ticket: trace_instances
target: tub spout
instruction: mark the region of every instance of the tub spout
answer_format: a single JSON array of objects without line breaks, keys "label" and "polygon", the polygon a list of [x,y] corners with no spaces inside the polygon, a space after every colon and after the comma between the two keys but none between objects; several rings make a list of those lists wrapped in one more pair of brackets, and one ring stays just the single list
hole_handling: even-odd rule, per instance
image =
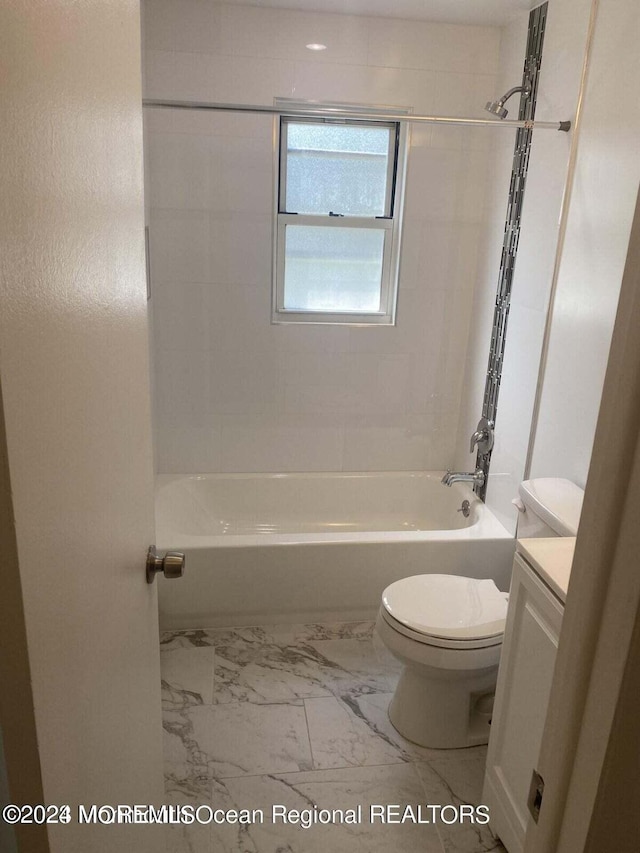
[{"label": "tub spout", "polygon": [[484,485],[485,479],[485,475],[483,470],[479,468],[474,472],[452,472],[448,470],[442,479],[442,485],[451,486],[457,482],[468,482],[481,487]]}]

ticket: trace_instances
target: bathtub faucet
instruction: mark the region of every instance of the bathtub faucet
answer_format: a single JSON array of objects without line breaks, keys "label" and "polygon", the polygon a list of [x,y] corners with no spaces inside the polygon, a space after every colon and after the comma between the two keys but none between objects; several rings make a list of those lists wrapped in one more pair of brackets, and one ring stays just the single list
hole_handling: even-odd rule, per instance
[{"label": "bathtub faucet", "polygon": [[457,482],[468,482],[481,487],[484,485],[485,479],[485,475],[482,469],[478,468],[474,473],[452,472],[448,470],[442,479],[442,485],[451,486]]}]

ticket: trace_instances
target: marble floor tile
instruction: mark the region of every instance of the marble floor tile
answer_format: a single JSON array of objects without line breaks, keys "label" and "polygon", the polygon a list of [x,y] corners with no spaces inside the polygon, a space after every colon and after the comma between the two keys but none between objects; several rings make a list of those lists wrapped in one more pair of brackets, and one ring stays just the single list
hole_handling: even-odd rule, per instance
[{"label": "marble floor tile", "polygon": [[363,732],[365,727],[372,737],[385,742],[390,748],[394,749],[403,761],[423,761],[431,758],[441,756],[443,751],[422,747],[407,740],[393,727],[388,715],[388,708],[394,693],[372,693],[370,694],[346,694],[339,697],[341,703],[359,723],[359,731]]},{"label": "marble floor tile", "polygon": [[401,853],[480,853],[504,850],[487,829],[482,826],[433,824],[370,825],[333,824],[306,829],[270,820],[273,803],[299,809],[320,808],[347,809],[357,805],[430,803],[443,804],[480,803],[486,749],[428,750],[406,741],[389,722],[388,707],[401,668],[376,636],[372,622],[302,625],[280,625],[166,632],[161,639],[164,706],[166,801],[210,804],[216,808],[264,809],[264,823],[167,827],[166,853],[318,853],[328,851],[374,853],[391,850]]},{"label": "marble floor tile", "polygon": [[314,650],[323,660],[332,666],[327,672],[328,678],[327,684],[334,693],[344,692],[345,688],[354,693],[387,692],[394,689],[396,681],[395,673],[388,665],[380,662],[371,638],[356,638],[307,641],[306,645]]},{"label": "marble floor tile", "polygon": [[[230,797],[238,808],[262,809],[265,821],[242,828],[227,826],[213,828],[214,850],[218,853],[315,853],[388,853],[443,853],[435,826],[424,824],[385,824],[370,822],[370,805],[377,804],[419,805],[424,799],[424,793],[414,768],[409,764],[381,767],[364,767],[227,779],[220,783],[227,790],[221,801],[227,803]],[[344,813],[361,807],[361,823],[341,823],[337,820],[324,824],[316,823],[308,828],[272,819],[273,804],[296,810],[340,810]]]},{"label": "marble floor tile", "polygon": [[214,648],[206,646],[192,648],[178,647],[161,652],[162,700],[167,707],[178,708],[194,704],[213,704],[214,664]]},{"label": "marble floor tile", "polygon": [[[441,750],[439,755],[431,757],[428,762],[418,762],[415,766],[423,782],[428,803],[434,803],[459,805],[463,803],[477,805],[482,802],[482,791],[484,772],[486,761],[486,746],[457,750]],[[445,853],[482,853],[486,851],[504,852],[503,846],[491,833],[489,827],[465,822],[458,824],[447,824],[441,821],[437,825]]]},{"label": "marble floor tile", "polygon": [[221,705],[195,705],[179,711],[166,711],[164,717],[165,741],[165,773],[173,788],[191,794],[197,789],[205,791],[214,779],[243,775],[285,772],[312,768],[311,757],[304,707],[301,702],[297,704],[258,705],[246,702]]},{"label": "marble floor tile", "polygon": [[358,703],[358,698],[348,697],[341,699],[332,697],[305,700],[305,705],[314,769],[325,769],[355,766],[380,765],[402,763],[409,761],[411,757],[367,719],[359,709],[364,702]]},{"label": "marble floor tile", "polygon": [[256,626],[166,631],[161,634],[161,648],[165,649],[182,646],[227,645],[238,643],[254,644],[264,642],[288,645],[322,640],[339,639],[372,639],[374,632],[374,621],[361,621],[320,624],[279,624]]},{"label": "marble floor tile", "polygon": [[214,701],[219,704],[240,701],[258,703],[281,702],[309,697],[332,695],[326,684],[331,667],[310,647],[303,645],[290,646],[264,642],[258,645],[234,644],[221,644],[216,646],[216,661]]},{"label": "marble floor tile", "polygon": [[293,642],[313,642],[321,640],[350,639],[360,639],[371,640],[374,632],[374,621],[361,621],[359,622],[352,622],[298,625],[292,626],[294,630]]},{"label": "marble floor tile", "polygon": [[[165,853],[213,853],[212,825],[195,823],[193,824],[170,824],[165,826]],[[166,796],[167,804],[175,805],[196,804],[193,799],[178,792],[174,792]]]},{"label": "marble floor tile", "polygon": [[213,647],[213,640],[208,631],[199,629],[191,630],[169,631],[162,632],[160,638],[160,651],[165,651],[180,648],[205,647]]},{"label": "marble floor tile", "polygon": [[249,646],[267,642],[277,642],[281,640],[287,643],[293,640],[293,626],[279,625],[272,626],[257,626],[169,631],[163,632],[161,636],[161,650],[165,650],[178,647],[193,647],[241,644]]},{"label": "marble floor tile", "polygon": [[287,701],[291,699],[318,697],[350,692],[354,693],[388,691],[393,688],[393,675],[379,662],[371,641],[354,639],[309,641],[286,644],[271,642],[249,643],[232,640],[228,642],[216,642],[216,660],[214,702],[221,703],[237,701],[264,703]]}]

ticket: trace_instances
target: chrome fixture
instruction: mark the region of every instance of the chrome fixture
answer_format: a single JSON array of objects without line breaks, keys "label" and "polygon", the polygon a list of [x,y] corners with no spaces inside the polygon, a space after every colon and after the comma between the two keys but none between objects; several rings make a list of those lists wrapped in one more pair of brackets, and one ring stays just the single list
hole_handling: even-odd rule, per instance
[{"label": "chrome fixture", "polygon": [[441,480],[443,485],[450,486],[457,482],[467,482],[471,483],[475,486],[483,487],[485,480],[485,475],[483,470],[479,468],[474,472],[452,472],[448,470]]},{"label": "chrome fixture", "polygon": [[484,109],[502,120],[504,120],[508,114],[508,110],[504,106],[507,100],[512,97],[515,93],[520,92],[527,98],[531,95],[531,83],[529,78],[525,77],[523,86],[515,86],[508,90],[499,100],[487,102]]},{"label": "chrome fixture", "polygon": [[472,453],[477,446],[477,452],[483,455],[488,453],[492,450],[494,443],[494,423],[483,416],[478,423],[476,431],[472,435],[470,441],[470,448],[469,452]]},{"label": "chrome fixture", "polygon": [[470,500],[463,500],[461,507],[456,511],[462,513],[465,518],[469,518],[471,510],[470,507]]},{"label": "chrome fixture", "polygon": [[163,572],[165,578],[172,579],[181,577],[184,573],[185,561],[185,553],[174,551],[167,551],[163,557],[156,552],[155,546],[150,546],[148,550],[146,564],[146,579],[149,584],[153,583],[155,576],[158,572]]},{"label": "chrome fixture", "polygon": [[[302,109],[283,106],[255,105],[235,103],[150,99],[143,99],[142,104],[143,108],[155,108],[185,110],[234,112],[306,117],[311,118],[317,117],[368,120],[380,120],[380,113],[368,113],[364,111],[355,111],[347,106],[341,107],[308,108]],[[441,116],[398,113],[391,111],[384,114],[384,120],[411,123],[441,124],[480,127],[484,126],[528,129],[549,129],[568,132],[571,126],[571,121],[535,121],[528,119],[509,120],[501,123],[490,119],[482,119],[471,117]]]}]

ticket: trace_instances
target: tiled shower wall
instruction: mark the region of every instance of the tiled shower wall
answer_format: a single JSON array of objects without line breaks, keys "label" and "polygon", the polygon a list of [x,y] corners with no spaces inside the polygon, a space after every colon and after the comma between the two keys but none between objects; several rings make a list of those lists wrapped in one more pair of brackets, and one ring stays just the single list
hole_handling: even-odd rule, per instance
[{"label": "tiled shower wall", "polygon": [[[620,281],[612,280],[624,259],[624,234],[628,237],[638,176],[634,142],[638,133],[627,113],[616,114],[614,91],[624,94],[628,79],[616,69],[629,50],[624,38],[635,39],[636,5],[631,2],[614,5],[621,20],[629,20],[604,47],[600,67],[591,73],[608,95],[588,109],[590,89],[585,96],[585,115],[601,121],[616,144],[603,143],[597,132],[579,138],[577,179],[569,210],[568,232],[580,248],[571,255],[570,240],[565,245],[558,283],[558,306],[552,328],[565,330],[555,335],[556,353],[545,376],[543,401],[554,400],[543,409],[531,476],[565,476],[584,487]],[[508,530],[515,532],[518,512],[512,503],[524,474],[543,338],[558,238],[559,221],[572,133],[534,132],[514,278],[487,499],[487,504]],[[481,384],[484,378],[500,257],[493,244],[504,223],[509,174],[503,168],[512,140],[503,138],[493,153],[487,197],[487,230],[483,238],[474,308],[475,321],[470,338],[455,466],[469,465],[468,441],[482,407]],[[536,121],[575,120],[592,0],[550,0],[537,98]],[[503,91],[521,78],[525,28],[525,13],[505,28],[498,91]],[[614,210],[604,226],[600,222],[600,210]],[[610,229],[614,221],[616,234],[613,240]],[[608,208],[602,200],[615,198]],[[617,169],[608,168],[613,156]]]},{"label": "tiled shower wall", "polygon": [[[452,465],[483,215],[489,149],[499,131],[448,127],[414,126],[411,133],[397,326],[384,328],[270,325],[273,119],[261,116],[146,110],[147,182],[152,267],[157,461],[159,472],[430,469]],[[146,97],[272,104],[274,96],[404,106],[419,112],[483,117],[482,105],[496,94],[500,29],[210,4],[207,0],[148,0],[144,5]],[[328,50],[314,54],[304,47],[309,41],[327,43]]]}]

